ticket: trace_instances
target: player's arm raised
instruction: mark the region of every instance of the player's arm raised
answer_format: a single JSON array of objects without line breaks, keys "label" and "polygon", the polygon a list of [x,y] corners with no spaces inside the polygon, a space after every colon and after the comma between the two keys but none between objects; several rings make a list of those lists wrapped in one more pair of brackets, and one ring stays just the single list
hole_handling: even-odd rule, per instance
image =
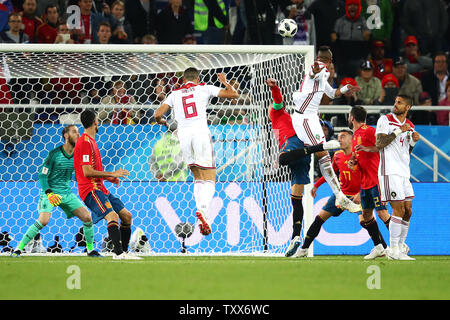
[{"label": "player's arm raised", "polygon": [[[336,89],[335,94],[335,98],[342,96],[340,95],[351,94],[356,93],[361,91],[361,88],[358,86],[354,86],[350,84],[346,84],[340,88]],[[327,84],[329,85],[328,82]]]},{"label": "player's arm raised", "polygon": [[219,80],[225,87],[226,88],[219,91],[218,96],[220,98],[235,99],[239,97],[239,94],[234,88],[231,84],[230,85],[226,79],[226,75],[223,73],[218,73],[217,76]]}]

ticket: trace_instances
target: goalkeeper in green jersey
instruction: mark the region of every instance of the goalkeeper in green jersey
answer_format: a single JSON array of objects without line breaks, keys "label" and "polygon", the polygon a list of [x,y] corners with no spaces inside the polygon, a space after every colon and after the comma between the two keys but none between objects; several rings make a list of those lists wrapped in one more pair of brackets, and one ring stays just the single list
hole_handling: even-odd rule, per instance
[{"label": "goalkeeper in green jersey", "polygon": [[64,212],[69,219],[76,215],[83,223],[83,230],[86,241],[87,255],[91,257],[102,257],[99,253],[93,249],[93,225],[91,215],[87,209],[71,190],[70,184],[74,171],[73,153],[76,142],[80,136],[78,129],[75,125],[68,125],[62,131],[62,135],[65,141],[64,144],[50,151],[39,171],[39,180],[41,189],[38,207],[39,217],[28,229],[17,247],[11,255],[15,257],[19,257],[24,248],[40,231],[49,222],[53,208],[59,206]]}]

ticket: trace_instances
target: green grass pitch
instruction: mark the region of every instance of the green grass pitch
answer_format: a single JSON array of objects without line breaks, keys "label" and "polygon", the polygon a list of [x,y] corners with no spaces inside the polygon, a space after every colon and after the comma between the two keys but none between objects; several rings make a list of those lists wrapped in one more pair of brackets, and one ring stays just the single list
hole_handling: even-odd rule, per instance
[{"label": "green grass pitch", "polygon": [[306,259],[297,259],[277,257],[195,256],[151,256],[138,261],[115,261],[110,257],[95,259],[82,256],[68,257],[49,257],[23,256],[19,258],[0,256],[0,299],[122,299],[177,300],[288,300],[317,299],[450,299],[450,256],[417,256],[417,261],[390,261],[385,258],[364,262],[362,256],[318,256]]}]

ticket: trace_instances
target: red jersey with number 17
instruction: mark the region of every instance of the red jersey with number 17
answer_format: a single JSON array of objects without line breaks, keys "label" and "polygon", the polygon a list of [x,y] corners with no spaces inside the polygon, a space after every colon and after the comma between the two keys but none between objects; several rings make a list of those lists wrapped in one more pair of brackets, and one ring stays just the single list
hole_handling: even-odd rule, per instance
[{"label": "red jersey with number 17", "polygon": [[[349,169],[348,162],[352,155],[351,153],[347,155],[341,150],[339,150],[334,153],[332,165],[335,172],[339,172],[339,180],[342,192],[347,196],[354,196],[360,192],[361,184],[361,174],[357,165],[354,170]],[[321,185],[327,180],[322,176],[313,186],[317,188]]]},{"label": "red jersey with number 17", "polygon": [[85,133],[83,133],[81,137],[77,140],[74,151],[74,162],[75,174],[78,186],[79,197],[84,201],[89,192],[96,190],[100,190],[108,196],[109,192],[103,184],[103,178],[91,178],[85,177],[82,167],[84,165],[91,165],[95,171],[103,171],[101,156],[99,149],[94,139]]},{"label": "red jersey with number 17", "polygon": [[375,146],[376,140],[376,134],[375,136],[376,129],[368,125],[364,124],[358,129],[354,132],[352,142],[352,152],[354,152],[356,157],[357,163],[361,172],[361,189],[369,189],[377,185],[378,185],[378,169],[380,158],[379,152],[374,152],[356,151],[355,148],[356,145],[360,145],[368,147]]}]

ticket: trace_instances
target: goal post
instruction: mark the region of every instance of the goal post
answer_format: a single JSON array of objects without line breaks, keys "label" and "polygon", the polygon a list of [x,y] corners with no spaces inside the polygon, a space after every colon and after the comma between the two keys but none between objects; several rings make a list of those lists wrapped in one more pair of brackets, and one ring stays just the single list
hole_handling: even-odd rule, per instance
[{"label": "goal post", "polygon": [[[202,254],[283,254],[289,244],[292,230],[292,209],[290,197],[290,177],[288,169],[277,165],[278,145],[268,118],[268,108],[271,103],[271,93],[264,81],[270,77],[277,79],[288,109],[292,109],[292,93],[297,90],[308,66],[314,62],[314,46],[160,45],[132,45],[2,44],[0,51],[0,139],[0,194],[0,207],[5,214],[0,219],[0,231],[10,232],[15,246],[27,229],[38,218],[37,205],[40,188],[37,177],[39,168],[50,150],[63,143],[61,131],[66,124],[75,124],[83,131],[79,118],[80,112],[87,108],[94,109],[99,116],[100,128],[97,140],[102,155],[105,172],[125,168],[132,174],[117,188],[105,181],[106,187],[122,200],[133,216],[132,230],[143,229],[153,254],[174,254],[182,251],[182,245],[176,226],[185,222],[194,225],[194,233],[182,241],[188,252]],[[182,73],[189,66],[201,70],[201,82],[221,86],[216,73],[226,73],[228,81],[241,93],[235,100],[211,99],[208,111],[208,122],[214,146],[217,165],[216,192],[208,214],[212,227],[212,234],[204,238],[199,232],[195,215],[192,176],[182,160],[174,126],[167,128],[154,123],[153,113],[169,93],[180,86]],[[65,252],[82,250],[76,246],[75,237],[82,223],[75,218],[67,220],[60,208],[54,210],[49,225],[40,232],[45,247],[50,246],[57,235]],[[312,183],[304,191],[304,234],[312,222],[313,212]],[[107,234],[105,224],[101,222],[95,226],[95,247],[100,250]],[[76,184],[72,183],[72,191],[77,194]],[[173,120],[173,115],[169,113],[166,117]],[[309,173],[313,182],[313,168]]]}]

